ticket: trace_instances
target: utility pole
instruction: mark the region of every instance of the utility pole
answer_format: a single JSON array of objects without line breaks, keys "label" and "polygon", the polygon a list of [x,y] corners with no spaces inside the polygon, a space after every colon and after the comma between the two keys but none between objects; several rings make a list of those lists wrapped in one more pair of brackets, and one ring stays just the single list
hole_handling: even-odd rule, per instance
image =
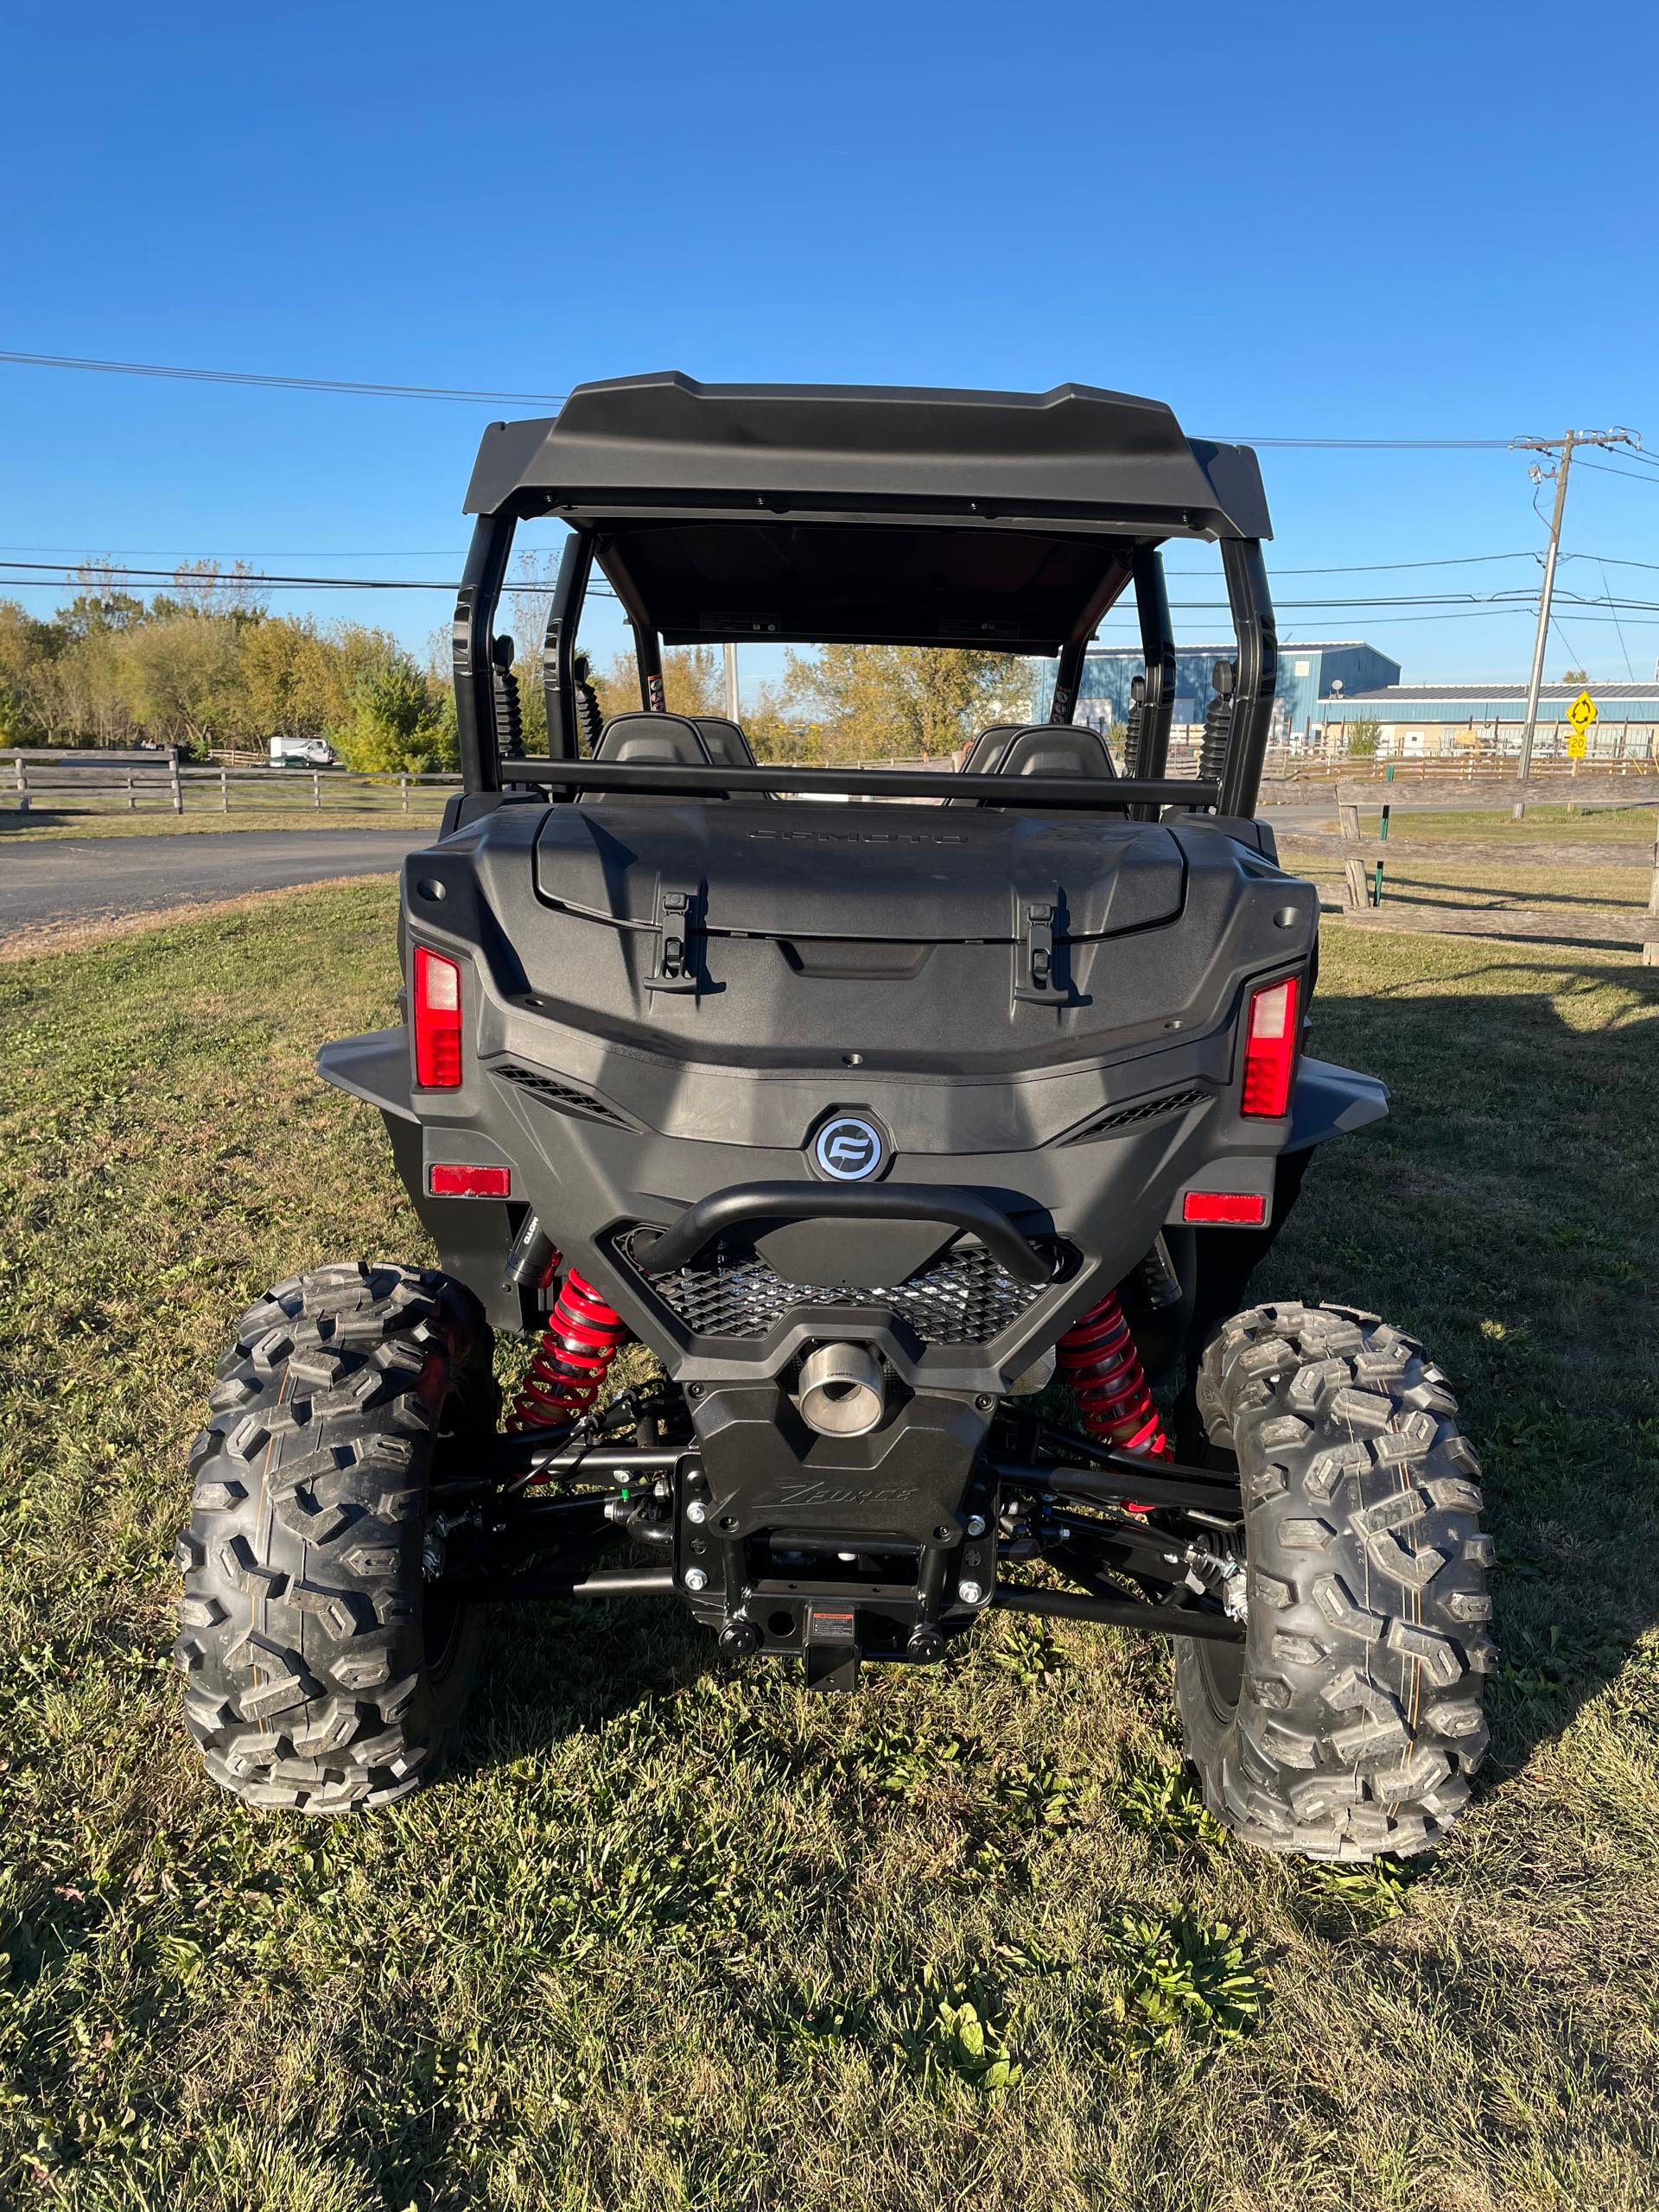
[{"label": "utility pole", "polygon": [[[1523,788],[1529,776],[1569,472],[1573,451],[1580,446],[1640,445],[1640,437],[1622,427],[1600,433],[1567,431],[1560,440],[1523,438],[1514,442],[1515,448],[1552,454],[1559,448],[1561,456],[1554,474],[1556,488],[1541,588],[1518,769],[1518,784]],[[1547,481],[1550,474],[1535,464],[1531,473],[1535,483]]]},{"label": "utility pole", "polygon": [[741,721],[737,658],[737,650],[734,642],[727,642],[723,647],[726,715],[734,722]]}]

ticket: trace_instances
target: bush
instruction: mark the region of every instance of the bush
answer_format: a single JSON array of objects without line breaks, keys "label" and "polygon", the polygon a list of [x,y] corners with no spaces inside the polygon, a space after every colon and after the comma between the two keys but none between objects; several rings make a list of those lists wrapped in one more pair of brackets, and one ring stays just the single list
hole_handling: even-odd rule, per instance
[{"label": "bush", "polygon": [[332,733],[332,741],[348,766],[359,771],[421,773],[454,769],[458,762],[453,700],[436,696],[426,677],[410,662],[400,659],[383,664],[361,677],[352,690],[348,719]]}]

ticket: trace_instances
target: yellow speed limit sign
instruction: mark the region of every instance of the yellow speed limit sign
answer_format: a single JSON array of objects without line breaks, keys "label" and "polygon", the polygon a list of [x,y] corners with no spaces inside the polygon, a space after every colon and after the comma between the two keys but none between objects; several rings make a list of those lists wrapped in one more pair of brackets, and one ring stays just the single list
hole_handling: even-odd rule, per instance
[{"label": "yellow speed limit sign", "polygon": [[1573,728],[1567,747],[1568,757],[1574,760],[1586,758],[1588,729],[1599,718],[1599,709],[1587,690],[1582,690],[1567,709],[1567,718]]}]

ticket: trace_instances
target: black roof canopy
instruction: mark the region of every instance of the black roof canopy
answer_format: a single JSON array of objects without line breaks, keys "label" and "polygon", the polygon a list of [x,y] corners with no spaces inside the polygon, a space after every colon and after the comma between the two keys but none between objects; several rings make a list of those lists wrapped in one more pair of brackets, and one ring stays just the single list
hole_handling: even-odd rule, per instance
[{"label": "black roof canopy", "polygon": [[749,635],[806,640],[995,645],[1014,652],[1052,652],[1095,623],[1125,583],[1129,547],[1172,537],[1262,538],[1271,531],[1255,455],[1247,448],[1187,441],[1171,410],[1158,402],[1072,384],[1040,394],[877,387],[707,385],[670,372],[577,386],[556,418],[491,425],[481,445],[466,504],[468,512],[553,517],[594,533],[597,557],[633,616],[674,644]]},{"label": "black roof canopy", "polygon": [[572,520],[599,518],[640,504],[690,509],[708,502],[887,513],[907,506],[974,512],[986,521],[1039,517],[1166,535],[1268,537],[1271,531],[1255,455],[1248,448],[1187,441],[1170,408],[1154,401],[1073,383],[1039,394],[875,386],[704,385],[674,371],[578,385],[556,417],[493,425],[485,433],[465,505],[467,512],[558,513]]}]

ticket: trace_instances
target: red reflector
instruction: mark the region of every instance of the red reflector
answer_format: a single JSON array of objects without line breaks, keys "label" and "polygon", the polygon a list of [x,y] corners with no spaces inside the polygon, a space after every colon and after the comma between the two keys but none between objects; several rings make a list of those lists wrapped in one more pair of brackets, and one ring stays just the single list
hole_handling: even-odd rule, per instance
[{"label": "red reflector", "polygon": [[416,1081],[423,1088],[456,1088],[461,1083],[461,971],[456,962],[418,946],[414,953],[414,1011]]},{"label": "red reflector", "polygon": [[1262,1194],[1245,1192],[1189,1192],[1183,1201],[1183,1220],[1187,1223],[1239,1225],[1262,1225],[1267,1218],[1267,1200]]},{"label": "red reflector", "polygon": [[1288,1110],[1293,1066],[1296,1052],[1299,981],[1293,976],[1253,992],[1249,1004],[1241,1111],[1246,1117],[1281,1118]]},{"label": "red reflector", "polygon": [[454,1197],[505,1198],[511,1196],[511,1172],[507,1167],[453,1163],[430,1165],[428,1173],[429,1194]]}]

